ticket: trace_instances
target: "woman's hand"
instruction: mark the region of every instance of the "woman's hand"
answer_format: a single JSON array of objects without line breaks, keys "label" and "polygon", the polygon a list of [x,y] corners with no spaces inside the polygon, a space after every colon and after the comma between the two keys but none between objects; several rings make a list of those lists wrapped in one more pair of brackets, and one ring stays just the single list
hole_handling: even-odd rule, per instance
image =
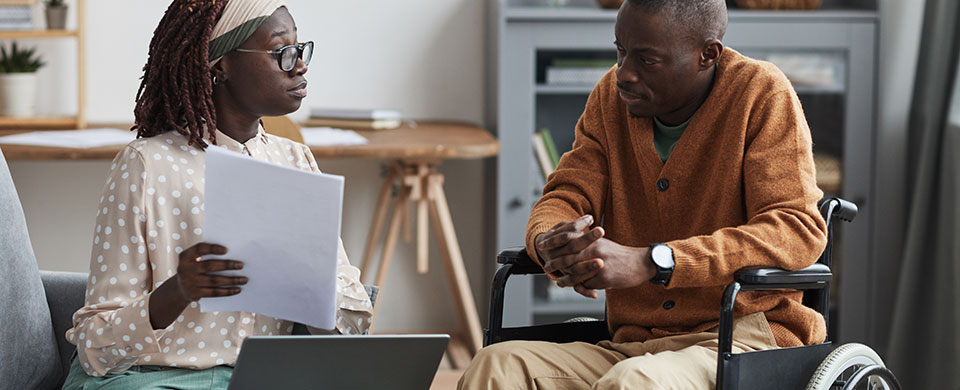
[{"label": "woman's hand", "polygon": [[219,297],[235,295],[240,293],[242,285],[246,285],[248,278],[241,276],[216,275],[211,273],[222,271],[243,269],[243,263],[239,261],[222,259],[202,260],[203,255],[222,255],[227,253],[227,248],[219,245],[204,243],[198,243],[180,253],[177,274],[166,281],[151,294],[150,301],[150,321],[154,329],[163,329],[170,325],[183,311],[190,303],[205,297]]}]

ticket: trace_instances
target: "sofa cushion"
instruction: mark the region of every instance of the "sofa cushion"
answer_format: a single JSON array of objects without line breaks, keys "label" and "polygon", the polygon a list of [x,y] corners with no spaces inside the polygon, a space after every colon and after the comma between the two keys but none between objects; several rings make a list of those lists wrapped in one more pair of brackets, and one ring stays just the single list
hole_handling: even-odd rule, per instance
[{"label": "sofa cushion", "polygon": [[62,374],[59,363],[57,346],[49,310],[34,253],[31,245],[23,212],[5,158],[0,150],[0,230],[0,299],[0,381],[6,389],[47,389],[56,386]]}]

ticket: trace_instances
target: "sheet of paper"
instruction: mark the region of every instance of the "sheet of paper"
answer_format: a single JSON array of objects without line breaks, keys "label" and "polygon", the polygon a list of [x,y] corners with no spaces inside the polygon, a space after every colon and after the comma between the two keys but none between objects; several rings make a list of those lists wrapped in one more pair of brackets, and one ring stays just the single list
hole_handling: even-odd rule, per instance
[{"label": "sheet of paper", "polygon": [[354,131],[327,127],[314,127],[310,128],[303,128],[301,131],[305,144],[311,146],[342,146],[367,144],[368,140]]},{"label": "sheet of paper", "polygon": [[249,281],[240,294],[230,297],[200,299],[201,311],[247,311],[303,323],[322,329],[333,329],[335,325],[337,256],[341,222],[341,210],[344,180],[342,176],[326,175],[275,165],[217,147],[207,147],[206,162],[203,241],[227,246],[229,252],[221,258],[244,261],[244,268],[233,273],[249,277]]},{"label": "sheet of paper", "polygon": [[136,139],[136,133],[128,130],[105,128],[94,129],[53,131],[39,131],[23,133],[0,137],[0,144],[9,144],[74,148],[89,148],[116,145],[125,145]]}]

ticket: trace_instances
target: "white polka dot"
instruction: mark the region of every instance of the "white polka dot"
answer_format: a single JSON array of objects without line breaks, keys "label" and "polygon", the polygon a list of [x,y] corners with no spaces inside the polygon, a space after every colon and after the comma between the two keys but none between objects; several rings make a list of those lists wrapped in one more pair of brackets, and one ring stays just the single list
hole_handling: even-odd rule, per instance
[{"label": "white polka dot", "polygon": [[136,342],[135,347],[138,351],[142,351],[143,349],[143,348],[142,344],[138,343],[137,344]]},{"label": "white polka dot", "polygon": [[228,332],[226,328],[221,328],[220,333],[222,335],[226,335]]},{"label": "white polka dot", "polygon": [[235,318],[234,316],[230,316],[227,318],[227,322],[232,324],[233,323],[235,322]]},{"label": "white polka dot", "polygon": [[164,340],[164,344],[168,344],[167,345],[171,344],[172,340],[171,338],[165,338]]},{"label": "white polka dot", "polygon": [[231,342],[230,340],[224,340],[223,343],[224,347],[226,348],[230,347],[232,343]]},{"label": "white polka dot", "polygon": [[146,362],[150,362],[151,360],[151,356],[147,355],[143,357],[143,360]]},{"label": "white polka dot", "polygon": [[216,322],[211,322],[209,326],[210,329],[211,327],[211,329],[215,327],[216,326]]},{"label": "white polka dot", "polygon": [[184,338],[178,338],[176,341],[177,344],[180,345],[184,344],[185,340]]},{"label": "white polka dot", "polygon": [[157,199],[157,203],[160,205],[164,205],[166,200],[163,196],[159,196]]},{"label": "white polka dot", "polygon": [[263,325],[261,329],[263,333],[264,332],[267,332],[267,326],[265,325]]},{"label": "white polka dot", "polygon": [[201,333],[203,331],[203,327],[197,326],[199,327],[194,328],[195,333]]},{"label": "white polka dot", "polygon": [[181,348],[182,349],[178,349],[176,353],[178,354],[176,355],[182,355],[185,351],[185,349]]},{"label": "white polka dot", "polygon": [[135,285],[138,281],[138,279],[136,278],[131,278],[129,281],[129,282],[131,285]]},{"label": "white polka dot", "polygon": [[181,236],[177,233],[174,233],[170,236],[175,240],[179,240]]},{"label": "white polka dot", "polygon": [[189,168],[186,170],[188,174],[193,175],[195,171],[193,169]]},{"label": "white polka dot", "polygon": [[125,220],[121,218],[117,220],[118,226],[122,226],[121,227],[125,226]]},{"label": "white polka dot", "polygon": [[192,182],[187,182],[186,184],[185,182],[185,187],[188,189],[192,189],[194,185]]},{"label": "white polka dot", "polygon": [[201,340],[198,344],[198,348],[201,349],[205,348],[205,343],[202,341]]},{"label": "white polka dot", "polygon": [[196,308],[198,307],[198,303],[194,301],[195,302],[191,302],[189,306],[191,307],[189,308]]},{"label": "white polka dot", "polygon": [[101,265],[100,270],[101,272],[105,272],[107,269],[108,268],[106,264],[102,264],[104,265]]},{"label": "white polka dot", "polygon": [[187,324],[188,329],[189,328],[194,328],[195,326],[195,322],[192,321]]},{"label": "white polka dot", "polygon": [[100,243],[100,238],[97,234],[97,236],[95,236],[94,243],[95,245]]},{"label": "white polka dot", "polygon": [[195,207],[191,209],[192,214],[196,215],[199,214],[200,211],[199,208]]},{"label": "white polka dot", "polygon": [[124,254],[128,254],[129,252],[129,248],[125,245],[121,245],[121,250]]},{"label": "white polka dot", "polygon": [[217,359],[216,362],[217,365],[222,365],[224,364],[224,360],[222,359]]},{"label": "white polka dot", "polygon": [[172,214],[176,216],[180,215],[181,214],[181,210],[179,208],[175,208],[172,210]]},{"label": "white polka dot", "polygon": [[244,318],[243,318],[241,322],[243,323],[241,324],[249,324],[251,320],[249,319],[251,318],[246,317]]},{"label": "white polka dot", "polygon": [[95,275],[91,275],[91,284],[94,284],[95,285],[97,280]]},{"label": "white polka dot", "polygon": [[103,249],[105,250],[109,250],[110,246],[110,243],[108,242],[104,242],[103,245]]},{"label": "white polka dot", "polygon": [[144,338],[144,341],[148,343],[153,343],[153,339],[150,337],[148,336]]},{"label": "white polka dot", "polygon": [[150,243],[148,246],[148,247],[151,251],[155,251],[156,249],[156,245],[154,243]]},{"label": "white polka dot", "polygon": [[106,301],[105,297],[101,296],[97,298],[99,303],[104,303]]},{"label": "white polka dot", "polygon": [[159,228],[163,228],[165,226],[165,222],[163,220],[159,220],[156,222],[156,226]]},{"label": "white polka dot", "polygon": [[154,159],[156,160],[160,160],[162,157],[159,153],[155,153],[153,156]]},{"label": "white polka dot", "polygon": [[180,222],[180,224],[179,225],[181,229],[187,229],[188,225],[186,222]]},{"label": "white polka dot", "polygon": [[[85,332],[81,332],[79,336],[80,341],[85,339]],[[98,329],[98,334],[102,334],[102,329]]]},{"label": "white polka dot", "polygon": [[86,344],[86,348],[91,348],[92,344],[92,341],[91,340],[87,340],[85,346]]},{"label": "white polka dot", "polygon": [[107,226],[104,230],[104,232],[106,235],[110,235],[112,231],[111,227]]},{"label": "white polka dot", "polygon": [[172,162],[174,161],[174,158],[173,157],[168,155],[167,158],[166,156],[167,161]]},{"label": "white polka dot", "polygon": [[135,206],[133,206],[132,209],[135,214],[139,214],[139,207]]},{"label": "white polka dot", "polygon": [[188,360],[191,362],[195,362],[197,361],[197,357],[193,356],[191,356]]},{"label": "white polka dot", "polygon": [[132,192],[136,192],[137,190],[137,185],[135,184],[131,184],[130,187],[130,191]]},{"label": "white polka dot", "polygon": [[158,236],[158,232],[154,230],[152,230],[147,234],[151,237],[156,237]]},{"label": "white polka dot", "polygon": [[147,193],[150,195],[154,195],[156,192],[156,190],[152,187],[151,187],[147,189]]},{"label": "white polka dot", "polygon": [[198,204],[200,200],[199,201],[199,197],[195,196],[191,198],[191,202],[194,204]]},{"label": "white polka dot", "polygon": [[[138,253],[143,254],[146,252],[145,247],[142,245],[138,245],[137,249]],[[145,270],[145,264],[141,264],[141,271]]]},{"label": "white polka dot", "polygon": [[170,347],[164,347],[162,351],[164,353],[168,353],[170,351]]},{"label": "white polka dot", "polygon": [[108,199],[111,203],[115,201],[115,197],[114,195],[110,195]]},{"label": "white polka dot", "polygon": [[112,285],[114,285],[118,282],[117,281],[116,277],[112,277],[109,279],[109,283]]},{"label": "white polka dot", "polygon": [[121,271],[126,271],[128,267],[127,267],[126,263],[121,263],[120,262],[119,267]]},{"label": "white polka dot", "polygon": [[242,329],[241,328],[238,333],[240,337],[245,337],[246,335],[246,331]]},{"label": "white polka dot", "polygon": [[137,292],[133,290],[132,289],[129,293],[129,295],[131,298],[135,298],[137,296]]},{"label": "white polka dot", "polygon": [[136,329],[136,327],[134,323],[130,323],[129,325],[129,329],[132,331],[135,331]]},{"label": "white polka dot", "polygon": [[102,214],[105,215],[107,214],[108,210],[108,208],[107,207],[103,207],[102,210]]},{"label": "white polka dot", "polygon": [[140,313],[141,317],[147,317],[147,313],[148,314],[146,310],[141,310]]},{"label": "white polka dot", "polygon": [[120,203],[119,205],[118,203],[118,209],[122,211],[126,210],[126,207],[124,203]]},{"label": "white polka dot", "polygon": [[218,352],[215,351],[210,353],[210,357],[216,357],[218,356]]},{"label": "white polka dot", "polygon": [[179,246],[175,247],[175,253],[180,254],[183,250],[184,249]]},{"label": "white polka dot", "polygon": [[126,180],[129,176],[129,172],[125,172],[121,175],[121,179]]}]

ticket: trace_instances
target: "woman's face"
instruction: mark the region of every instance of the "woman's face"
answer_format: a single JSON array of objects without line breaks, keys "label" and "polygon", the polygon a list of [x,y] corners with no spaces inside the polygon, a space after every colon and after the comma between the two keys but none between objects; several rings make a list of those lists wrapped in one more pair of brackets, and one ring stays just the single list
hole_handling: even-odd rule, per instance
[{"label": "woman's face", "polygon": [[[308,69],[302,60],[298,59],[293,69],[288,72],[281,70],[277,58],[272,55],[264,53],[232,51],[221,60],[223,72],[228,76],[223,86],[230,96],[242,110],[256,116],[279,116],[288,114],[298,110],[306,93],[306,80],[304,76]],[[275,50],[297,43],[297,30],[295,22],[285,6],[276,10],[247,40],[240,49],[263,50]]]}]

